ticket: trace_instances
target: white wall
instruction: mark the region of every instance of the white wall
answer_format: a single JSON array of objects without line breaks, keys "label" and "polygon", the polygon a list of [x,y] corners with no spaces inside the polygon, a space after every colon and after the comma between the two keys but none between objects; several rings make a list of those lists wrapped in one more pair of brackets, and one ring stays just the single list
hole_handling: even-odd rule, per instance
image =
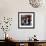
[{"label": "white wall", "polygon": [[[46,7],[45,9],[46,6],[45,6],[38,8],[34,8],[31,6],[30,5],[28,0],[0,0],[0,20],[2,16],[3,18],[4,16],[8,17],[12,17],[13,18],[12,22],[13,20],[12,25],[10,31],[7,32],[10,33],[14,38],[15,36],[16,40],[26,40],[30,38],[28,37],[32,37],[35,33],[37,35],[37,39],[42,40],[46,40],[46,32],[45,34],[46,31],[46,27],[45,29],[46,25],[45,27],[46,23],[45,21],[46,15]],[[18,29],[18,12],[35,12],[35,29]],[[1,36],[4,34],[1,30],[0,32],[0,39],[4,39],[5,38]],[[2,35],[2,33],[3,33],[3,34]]]}]

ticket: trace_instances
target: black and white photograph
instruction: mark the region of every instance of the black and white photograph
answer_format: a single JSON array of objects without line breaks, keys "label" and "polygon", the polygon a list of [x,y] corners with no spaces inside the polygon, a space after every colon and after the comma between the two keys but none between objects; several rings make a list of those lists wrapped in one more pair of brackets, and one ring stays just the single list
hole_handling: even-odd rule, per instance
[{"label": "black and white photograph", "polygon": [[35,13],[33,12],[18,12],[18,28],[26,28],[24,29],[29,28],[34,28],[34,23],[35,25],[34,21],[35,17]]}]

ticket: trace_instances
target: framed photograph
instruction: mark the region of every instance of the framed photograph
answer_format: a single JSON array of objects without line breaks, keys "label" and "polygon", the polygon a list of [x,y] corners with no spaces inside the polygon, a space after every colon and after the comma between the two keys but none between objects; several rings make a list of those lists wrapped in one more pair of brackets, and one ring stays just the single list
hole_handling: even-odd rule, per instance
[{"label": "framed photograph", "polygon": [[18,28],[21,29],[33,29],[35,26],[35,12],[18,12]]}]

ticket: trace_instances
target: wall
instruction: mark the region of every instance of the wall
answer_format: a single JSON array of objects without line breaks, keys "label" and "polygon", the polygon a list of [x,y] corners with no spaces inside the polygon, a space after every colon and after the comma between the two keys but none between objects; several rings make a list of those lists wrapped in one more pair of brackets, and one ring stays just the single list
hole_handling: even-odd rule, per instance
[{"label": "wall", "polygon": [[[31,6],[30,5],[28,0],[0,0],[0,18],[1,20],[4,16],[8,17],[12,17],[13,18],[12,22],[13,20],[12,25],[10,29],[11,30],[7,32],[11,34],[9,35],[13,35],[11,36],[15,38],[14,39],[16,38],[16,40],[28,40],[30,38],[28,37],[32,37],[35,33],[37,35],[37,39],[42,40],[46,40],[46,36],[44,35],[46,35],[45,31],[46,33],[45,29],[46,30],[45,26],[46,28],[45,24],[46,24],[45,20],[46,16],[46,6],[43,5],[43,7],[35,8],[34,8]],[[18,12],[35,12],[35,29],[18,29]],[[0,28],[0,39],[4,39],[4,37],[2,37],[4,33],[3,32]]]}]

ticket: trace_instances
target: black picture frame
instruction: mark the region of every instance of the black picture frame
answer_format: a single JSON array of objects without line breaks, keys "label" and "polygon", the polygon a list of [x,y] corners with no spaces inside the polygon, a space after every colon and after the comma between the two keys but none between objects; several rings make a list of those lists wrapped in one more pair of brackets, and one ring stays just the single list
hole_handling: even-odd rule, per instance
[{"label": "black picture frame", "polygon": [[[35,27],[35,12],[18,12],[18,28],[21,29],[34,29]],[[28,21],[27,22],[27,20],[28,20]]]}]

